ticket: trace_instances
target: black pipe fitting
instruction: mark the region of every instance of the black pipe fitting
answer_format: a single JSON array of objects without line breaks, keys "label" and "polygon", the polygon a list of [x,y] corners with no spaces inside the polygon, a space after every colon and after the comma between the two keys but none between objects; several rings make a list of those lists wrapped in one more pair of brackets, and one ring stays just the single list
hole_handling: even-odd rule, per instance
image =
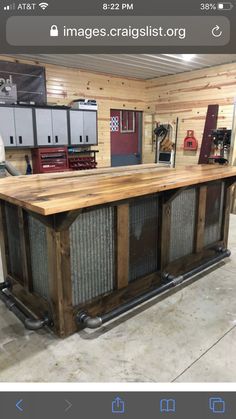
[{"label": "black pipe fitting", "polygon": [[42,319],[40,319],[26,318],[24,322],[25,328],[29,330],[35,331],[40,329],[50,324],[50,321],[48,317],[46,316]]},{"label": "black pipe fitting", "polygon": [[76,317],[76,322],[79,324],[83,324],[85,328],[86,327],[91,329],[95,329],[101,326],[102,324],[102,318],[100,317],[91,317],[86,314],[88,313],[81,311],[83,312],[79,312]]},{"label": "black pipe fitting", "polygon": [[8,288],[11,287],[11,283],[8,287],[4,286],[4,288],[0,288],[0,298],[5,304],[8,309],[15,314],[18,319],[23,323],[26,329],[35,331],[38,330],[47,325],[52,325],[52,323],[47,315],[42,319],[36,319],[28,317],[27,316],[21,307],[18,301],[12,295],[6,294],[3,290]]},{"label": "black pipe fitting", "polygon": [[0,291],[2,291],[2,290],[11,288],[12,285],[9,279],[7,277],[6,280],[4,282],[0,283]]},{"label": "black pipe fitting", "polygon": [[147,292],[136,297],[132,300],[125,303],[107,313],[100,316],[95,317],[91,317],[85,312],[79,312],[76,317],[76,323],[85,327],[89,328],[94,329],[111,320],[119,316],[145,302],[158,295],[163,293],[171,288],[175,287],[179,285],[186,280],[196,275],[206,269],[219,262],[226,257],[229,257],[231,253],[228,249],[221,248],[217,252],[215,256],[211,259],[194,268],[189,271],[175,277],[167,272],[163,273],[162,277],[164,282],[161,286],[148,291]]}]

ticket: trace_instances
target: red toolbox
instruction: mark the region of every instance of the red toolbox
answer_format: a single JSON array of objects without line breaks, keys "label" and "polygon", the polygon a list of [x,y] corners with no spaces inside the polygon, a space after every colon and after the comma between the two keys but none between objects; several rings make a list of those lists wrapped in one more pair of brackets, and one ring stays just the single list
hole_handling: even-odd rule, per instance
[{"label": "red toolbox", "polygon": [[41,173],[49,173],[65,171],[69,171],[68,160],[68,152],[67,147],[54,147],[52,148],[36,148],[32,150],[32,154],[33,172],[34,174]]}]

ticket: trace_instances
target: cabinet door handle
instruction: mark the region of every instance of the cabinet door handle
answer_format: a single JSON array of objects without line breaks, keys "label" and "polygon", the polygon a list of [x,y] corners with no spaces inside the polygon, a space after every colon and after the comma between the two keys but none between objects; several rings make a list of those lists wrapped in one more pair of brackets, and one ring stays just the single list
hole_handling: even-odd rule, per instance
[{"label": "cabinet door handle", "polygon": [[12,136],[10,136],[10,144],[14,144],[14,137]]},{"label": "cabinet door handle", "polygon": [[80,142],[82,142],[83,141],[82,136],[81,134],[80,136]]},{"label": "cabinet door handle", "polygon": [[22,144],[22,136],[19,136],[19,144]]},{"label": "cabinet door handle", "polygon": [[48,143],[51,143],[51,136],[48,136]]},{"label": "cabinet door handle", "polygon": [[58,143],[58,136],[55,136],[55,142]]},{"label": "cabinet door handle", "polygon": [[89,140],[89,138],[87,134],[86,136],[86,142],[90,141]]}]

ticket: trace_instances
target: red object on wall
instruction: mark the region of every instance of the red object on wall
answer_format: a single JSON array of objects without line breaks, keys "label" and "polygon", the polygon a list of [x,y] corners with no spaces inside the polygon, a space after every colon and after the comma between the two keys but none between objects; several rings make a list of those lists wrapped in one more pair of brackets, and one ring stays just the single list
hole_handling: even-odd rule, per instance
[{"label": "red object on wall", "polygon": [[189,151],[196,151],[198,147],[198,142],[196,138],[194,136],[194,131],[192,130],[188,130],[187,133],[187,135],[184,140],[184,150]]},{"label": "red object on wall", "polygon": [[33,172],[34,174],[41,173],[49,173],[65,171],[69,171],[68,160],[68,152],[67,147],[54,147],[52,148],[37,148],[32,150],[32,154]]}]

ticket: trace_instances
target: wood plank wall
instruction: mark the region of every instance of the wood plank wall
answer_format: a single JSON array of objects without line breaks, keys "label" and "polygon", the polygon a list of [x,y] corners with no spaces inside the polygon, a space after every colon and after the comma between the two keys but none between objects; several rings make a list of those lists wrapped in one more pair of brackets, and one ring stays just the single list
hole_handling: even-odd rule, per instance
[{"label": "wood plank wall", "polygon": [[[36,61],[32,64],[44,65],[46,69],[48,101],[51,104],[67,105],[70,101],[79,98],[92,98],[98,100],[98,128],[99,146],[94,148],[99,149],[98,162],[100,167],[110,166],[110,109],[126,109],[144,111],[143,163],[154,162],[154,152],[152,142],[152,133],[156,122],[165,123],[171,123],[174,127],[178,116],[179,118],[178,143],[176,165],[180,166],[197,163],[199,152],[183,152],[183,140],[186,135],[187,129],[193,129],[200,146],[204,127],[206,113],[208,104],[220,104],[220,110],[217,126],[231,128],[232,124],[233,107],[234,97],[236,97],[236,63],[223,65],[161,78],[144,81],[101,74],[66,67],[44,64]],[[23,172],[25,171],[24,155],[31,152],[23,150],[7,152],[7,158]],[[10,56],[0,56],[0,60],[27,62]]]},{"label": "wood plank wall", "polygon": [[[152,119],[153,117],[155,122],[166,123],[170,123],[175,127],[176,118],[179,117],[179,124],[177,146],[176,165],[180,166],[197,163],[199,154],[207,109],[208,104],[220,104],[218,123],[218,127],[223,127],[232,128],[233,107],[234,99],[236,95],[236,63],[233,63],[180,74],[147,81],[146,86],[146,99],[154,112],[154,116],[147,116],[145,122],[145,131],[147,137],[151,137],[151,132],[153,124]],[[198,152],[183,151],[183,141],[186,135],[188,129],[194,130],[199,145]],[[146,151],[144,161],[147,162],[153,160],[154,156],[149,145]]]},{"label": "wood plank wall", "polygon": [[[145,91],[145,82],[138,80],[94,73],[67,67],[51,65],[37,62],[32,62],[36,65],[44,65],[46,69],[48,104],[68,105],[73,100],[80,98],[85,98],[96,99],[98,103],[98,129],[99,147],[95,146],[94,149],[100,149],[97,157],[99,166],[110,166],[110,109],[121,109],[138,110],[143,111],[145,107],[144,97]],[[25,164],[24,160],[25,150],[21,151],[11,151],[7,153],[7,156],[12,163],[16,165],[19,170],[25,171]],[[32,63],[31,61],[20,60],[15,57],[5,56],[0,56],[0,60],[24,62]]]}]

